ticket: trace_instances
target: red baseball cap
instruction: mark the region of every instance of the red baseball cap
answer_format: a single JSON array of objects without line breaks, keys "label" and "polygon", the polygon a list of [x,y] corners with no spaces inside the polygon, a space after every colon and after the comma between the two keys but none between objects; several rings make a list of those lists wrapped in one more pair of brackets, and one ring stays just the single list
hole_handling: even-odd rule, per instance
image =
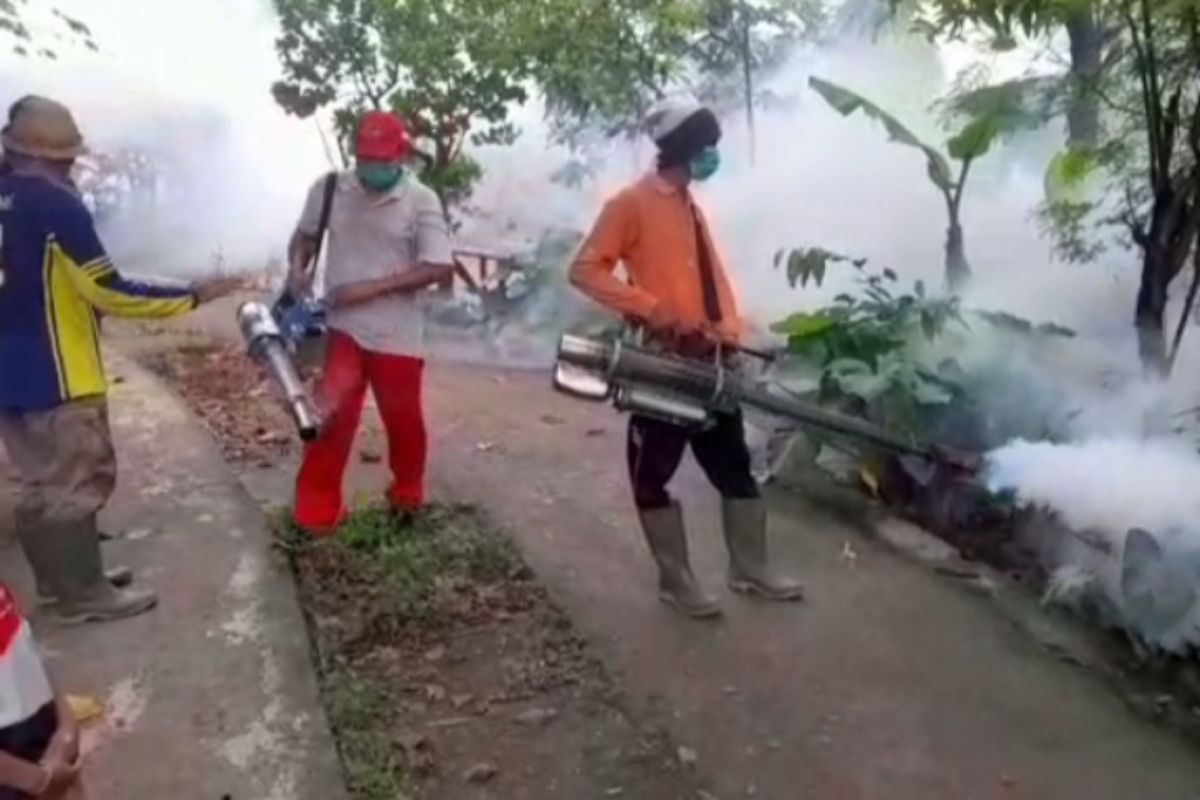
[{"label": "red baseball cap", "polygon": [[408,133],[401,119],[393,113],[382,111],[369,111],[360,118],[356,138],[356,157],[374,160],[389,161],[403,158],[408,155],[410,144]]}]

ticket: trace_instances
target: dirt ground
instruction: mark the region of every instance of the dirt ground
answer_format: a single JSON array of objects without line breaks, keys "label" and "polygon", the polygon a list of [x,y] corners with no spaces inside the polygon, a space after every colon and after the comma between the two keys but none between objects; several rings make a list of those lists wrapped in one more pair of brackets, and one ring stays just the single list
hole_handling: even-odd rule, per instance
[{"label": "dirt ground", "polygon": [[[692,798],[700,781],[680,764],[663,729],[631,716],[606,671],[526,568],[498,553],[491,555],[501,569],[487,578],[440,573],[434,598],[417,611],[396,600],[405,595],[376,565],[366,564],[339,541],[302,546],[296,560],[302,595],[322,661],[329,706],[356,797],[390,800],[398,789],[423,798],[575,797]],[[468,510],[433,508],[430,534],[445,543],[469,528],[491,537],[484,521]],[[401,767],[389,784],[383,752],[393,753]]]},{"label": "dirt ground", "polygon": [[[870,534],[793,494],[770,498],[777,558],[807,580],[811,600],[802,606],[769,606],[724,596],[725,620],[705,627],[681,620],[659,606],[652,591],[653,573],[633,518],[622,468],[623,421],[608,410],[553,395],[546,375],[434,364],[428,375],[426,406],[432,430],[435,496],[486,508],[489,517],[511,534],[529,565],[582,634],[630,703],[634,718],[662,720],[678,760],[691,763],[712,797],[821,798],[1055,798],[1200,797],[1200,762],[1178,740],[1133,716],[1121,701],[1087,673],[1056,659],[997,613],[986,591],[911,563],[870,538]],[[697,572],[708,585],[719,588],[724,565],[715,500],[694,465],[687,464],[676,484],[687,508]],[[353,492],[373,497],[384,484],[377,424],[369,413],[349,479]],[[248,466],[242,476],[263,503],[287,502],[293,451],[273,469]],[[218,339],[231,337],[230,308],[190,323]],[[142,332],[121,344],[150,349],[161,339]]]}]

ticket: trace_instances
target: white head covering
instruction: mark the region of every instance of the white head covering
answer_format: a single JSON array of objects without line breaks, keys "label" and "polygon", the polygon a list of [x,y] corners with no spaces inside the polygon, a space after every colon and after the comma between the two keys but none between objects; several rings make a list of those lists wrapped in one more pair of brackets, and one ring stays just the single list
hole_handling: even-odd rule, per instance
[{"label": "white head covering", "polygon": [[702,105],[692,98],[668,98],[655,105],[647,115],[644,123],[644,127],[647,133],[653,141],[659,142],[674,131],[688,119],[702,109]]}]

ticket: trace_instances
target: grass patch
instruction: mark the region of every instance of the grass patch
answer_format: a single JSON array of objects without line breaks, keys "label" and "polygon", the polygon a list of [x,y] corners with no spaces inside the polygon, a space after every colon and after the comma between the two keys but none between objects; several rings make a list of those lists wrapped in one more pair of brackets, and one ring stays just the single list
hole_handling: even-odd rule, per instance
[{"label": "grass patch", "polygon": [[378,660],[380,652],[395,653],[401,664],[419,661],[429,639],[457,626],[488,619],[496,609],[528,607],[535,589],[515,548],[471,507],[434,505],[416,514],[400,515],[385,507],[369,507],[353,512],[332,538],[315,540],[293,525],[285,509],[270,514],[279,547],[287,553],[297,576],[303,606],[315,652],[324,703],[337,741],[348,788],[354,800],[405,800],[416,795],[413,775],[420,775],[421,763],[412,764],[398,734],[403,727],[404,700],[388,689],[396,679]]},{"label": "grass patch", "polygon": [[274,516],[275,527],[282,544],[291,552],[303,579],[306,569],[320,574],[326,584],[331,577],[349,591],[357,585],[367,589],[365,596],[383,602],[388,613],[403,617],[424,618],[445,609],[446,596],[466,587],[477,587],[528,577],[528,572],[510,541],[490,527],[473,508],[466,506],[432,505],[415,514],[398,514],[387,507],[372,506],[352,512],[333,537],[316,541],[294,526],[283,512]]},{"label": "grass patch", "polygon": [[389,594],[402,611],[417,615],[427,613],[436,602],[439,589],[447,584],[462,581],[486,584],[504,580],[520,568],[520,561],[509,541],[488,529],[472,509],[464,507],[433,506],[416,515],[397,515],[387,508],[369,508],[354,513],[339,529],[336,542],[359,556],[370,558],[386,578]]},{"label": "grass patch", "polygon": [[403,758],[389,734],[391,727],[390,710],[396,702],[377,682],[359,675],[347,668],[337,668],[325,675],[323,685],[330,722],[337,737],[349,792],[359,800],[405,800],[411,796],[411,785]]}]

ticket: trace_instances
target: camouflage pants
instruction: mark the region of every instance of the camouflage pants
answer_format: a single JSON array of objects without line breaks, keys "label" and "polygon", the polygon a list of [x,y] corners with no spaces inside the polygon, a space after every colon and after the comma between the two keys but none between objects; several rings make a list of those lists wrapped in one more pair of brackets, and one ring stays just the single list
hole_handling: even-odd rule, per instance
[{"label": "camouflage pants", "polygon": [[0,437],[16,474],[15,495],[15,511],[19,525],[64,524],[87,521],[104,506],[114,491],[116,478],[116,462],[105,398],[91,398],[63,404],[53,409],[12,415],[0,413]]}]

